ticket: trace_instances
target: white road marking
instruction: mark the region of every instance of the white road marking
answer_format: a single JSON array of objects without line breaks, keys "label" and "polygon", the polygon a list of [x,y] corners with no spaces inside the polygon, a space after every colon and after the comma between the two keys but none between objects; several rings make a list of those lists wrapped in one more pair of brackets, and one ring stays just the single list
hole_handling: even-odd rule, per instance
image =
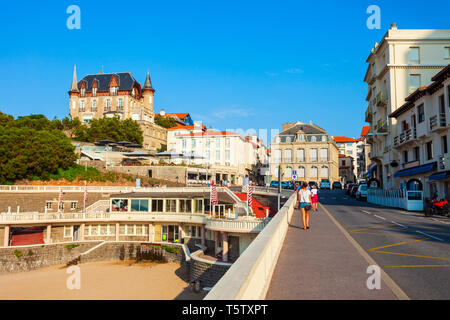
[{"label": "white road marking", "polygon": [[379,215],[373,215],[376,217],[381,219],[386,220],[386,218],[378,216]]},{"label": "white road marking", "polygon": [[420,231],[416,231],[416,232],[424,235],[428,237],[430,237],[439,241],[443,241],[442,242],[445,240],[439,238],[425,233]]},{"label": "white road marking", "polygon": [[450,224],[449,222],[445,222],[441,220],[433,218],[432,219],[432,220],[440,222],[444,224]]},{"label": "white road marking", "polygon": [[360,210],[363,212],[367,214],[372,214],[372,213],[364,210]]},{"label": "white road marking", "polygon": [[407,229],[408,227],[394,221],[391,221],[391,222],[404,228]]}]

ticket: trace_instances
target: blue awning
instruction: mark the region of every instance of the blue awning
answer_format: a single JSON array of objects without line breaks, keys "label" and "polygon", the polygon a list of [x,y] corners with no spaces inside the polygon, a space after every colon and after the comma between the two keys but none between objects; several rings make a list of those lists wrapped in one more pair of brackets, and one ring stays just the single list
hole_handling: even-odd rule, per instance
[{"label": "blue awning", "polygon": [[450,171],[445,171],[441,172],[435,173],[428,177],[428,181],[435,181],[444,179],[450,176]]},{"label": "blue awning", "polygon": [[372,177],[372,173],[374,169],[375,169],[377,165],[375,164],[373,164],[368,170],[365,175],[366,178],[370,178]]},{"label": "blue awning", "polygon": [[401,177],[420,174],[435,170],[436,168],[437,162],[427,164],[418,166],[406,169],[401,170],[394,173],[394,177]]}]

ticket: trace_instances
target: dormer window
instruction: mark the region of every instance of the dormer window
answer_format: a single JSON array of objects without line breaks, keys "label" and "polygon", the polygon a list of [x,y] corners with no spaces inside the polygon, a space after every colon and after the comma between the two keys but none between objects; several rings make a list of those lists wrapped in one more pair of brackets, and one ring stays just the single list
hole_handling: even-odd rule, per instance
[{"label": "dormer window", "polygon": [[81,97],[83,97],[85,96],[85,88],[81,88],[81,93],[80,91]]},{"label": "dormer window", "polygon": [[114,87],[116,86],[110,88],[110,95],[114,96],[117,95],[118,89],[118,87]]},{"label": "dormer window", "polygon": [[97,88],[95,86],[92,90],[92,93],[95,98],[97,92]]},{"label": "dormer window", "polygon": [[132,92],[132,96],[135,97],[136,93],[135,94],[135,89],[133,88]]}]

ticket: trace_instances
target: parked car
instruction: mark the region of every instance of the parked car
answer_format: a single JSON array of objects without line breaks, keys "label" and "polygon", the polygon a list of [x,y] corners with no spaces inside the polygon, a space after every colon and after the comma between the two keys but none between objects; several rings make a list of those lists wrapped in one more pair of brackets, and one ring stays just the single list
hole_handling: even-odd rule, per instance
[{"label": "parked car", "polygon": [[339,182],[333,182],[332,187],[332,189],[342,189],[342,184]]},{"label": "parked car", "polygon": [[277,181],[271,181],[270,186],[268,187],[273,188],[278,188],[279,184],[279,182]]},{"label": "parked car", "polygon": [[359,185],[357,190],[355,194],[355,198],[358,200],[363,200],[363,199],[367,200],[367,184],[363,184]]},{"label": "parked car", "polygon": [[314,185],[317,187],[317,183],[314,181],[310,181],[308,184],[311,189]]},{"label": "parked car", "polygon": [[294,186],[292,182],[290,181],[285,181],[281,182],[281,185],[282,189],[286,189],[293,190],[294,188]]},{"label": "parked car", "polygon": [[320,189],[331,189],[330,180],[328,179],[322,179],[320,183]]},{"label": "parked car", "polygon": [[349,183],[348,185],[347,183],[346,190],[346,195],[350,195],[351,193],[351,191],[353,187],[355,184],[351,183]]},{"label": "parked car", "polygon": [[350,194],[350,196],[354,198],[355,196],[356,198],[356,193],[358,189],[358,185],[354,184],[351,189]]}]

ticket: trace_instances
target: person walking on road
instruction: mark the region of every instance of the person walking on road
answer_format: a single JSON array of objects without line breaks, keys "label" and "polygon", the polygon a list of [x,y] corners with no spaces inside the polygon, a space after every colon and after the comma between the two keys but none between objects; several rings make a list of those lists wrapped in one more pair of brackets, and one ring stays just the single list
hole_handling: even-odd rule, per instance
[{"label": "person walking on road", "polygon": [[300,207],[302,214],[302,218],[303,226],[304,230],[309,229],[309,211],[310,211],[312,207],[311,206],[312,201],[311,196],[311,191],[307,189],[308,186],[306,182],[304,182],[301,187],[299,191]]},{"label": "person walking on road", "polygon": [[318,190],[316,185],[314,185],[311,191],[312,199],[312,210],[314,211],[318,211]]}]

